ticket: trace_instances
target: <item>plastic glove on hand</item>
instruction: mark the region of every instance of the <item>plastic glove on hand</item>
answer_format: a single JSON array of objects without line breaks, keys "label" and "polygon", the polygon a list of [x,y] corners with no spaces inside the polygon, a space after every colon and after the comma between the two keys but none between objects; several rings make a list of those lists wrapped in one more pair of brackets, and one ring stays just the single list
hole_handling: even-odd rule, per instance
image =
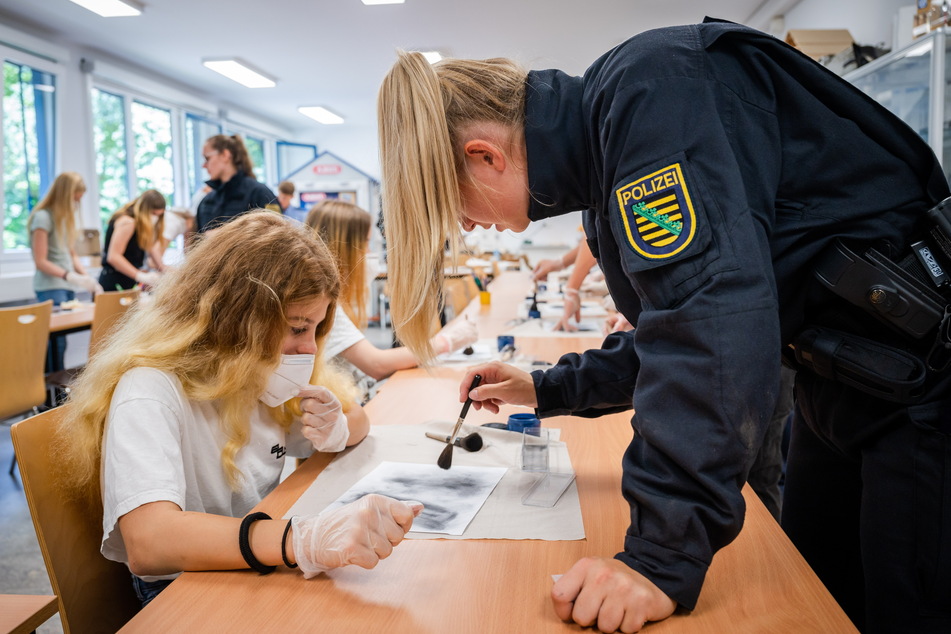
[{"label": "plastic glove on hand", "polygon": [[478,331],[476,325],[467,319],[457,319],[448,324],[437,333],[436,338],[442,337],[447,342],[447,349],[439,352],[452,352],[470,345],[476,342],[478,338]]},{"label": "plastic glove on hand", "polygon": [[561,260],[555,259],[543,259],[537,263],[533,270],[532,277],[533,281],[542,281],[546,279],[549,273],[559,271],[564,268]]},{"label": "plastic glove on hand", "polygon": [[102,292],[102,288],[95,279],[89,276],[70,271],[66,276],[66,281],[72,285],[83,289],[93,294],[97,293],[97,286],[100,292]]},{"label": "plastic glove on hand", "polygon": [[342,405],[335,395],[324,387],[316,386],[308,386],[300,392],[302,415],[302,433],[312,444],[315,450],[331,452],[343,450],[349,437],[349,428],[347,418],[342,409]]},{"label": "plastic glove on hand", "polygon": [[579,293],[576,289],[567,288],[564,294],[564,312],[562,317],[553,329],[569,332],[577,331],[577,327],[570,323],[571,316],[574,317],[575,322],[580,322],[581,318],[581,303]]},{"label": "plastic glove on hand", "polygon": [[413,520],[424,509],[420,502],[403,502],[377,494],[370,494],[350,504],[312,516],[292,518],[292,543],[297,562],[306,579],[331,569],[353,564],[369,569],[388,556],[411,528]]},{"label": "plastic glove on hand", "polygon": [[156,285],[156,284],[161,278],[161,274],[157,272],[147,271],[140,271],[135,277],[135,281],[140,284],[151,287]]}]

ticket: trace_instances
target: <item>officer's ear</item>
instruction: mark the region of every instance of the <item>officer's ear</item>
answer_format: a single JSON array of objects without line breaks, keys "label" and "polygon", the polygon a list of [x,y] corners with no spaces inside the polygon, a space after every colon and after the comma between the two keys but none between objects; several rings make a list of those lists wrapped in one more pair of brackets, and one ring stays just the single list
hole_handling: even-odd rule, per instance
[{"label": "officer's ear", "polygon": [[504,154],[499,146],[493,142],[483,139],[477,138],[467,141],[464,145],[464,151],[466,162],[472,173],[476,173],[487,170],[499,172],[503,172],[506,167],[506,159]]}]

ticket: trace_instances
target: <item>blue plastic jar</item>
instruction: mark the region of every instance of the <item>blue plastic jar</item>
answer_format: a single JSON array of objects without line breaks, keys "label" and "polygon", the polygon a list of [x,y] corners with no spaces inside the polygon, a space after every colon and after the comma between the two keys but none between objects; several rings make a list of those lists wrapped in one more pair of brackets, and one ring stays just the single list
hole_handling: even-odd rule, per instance
[{"label": "blue plastic jar", "polygon": [[541,427],[541,423],[534,413],[517,413],[509,416],[507,423],[507,430],[523,433],[527,429],[535,427]]}]

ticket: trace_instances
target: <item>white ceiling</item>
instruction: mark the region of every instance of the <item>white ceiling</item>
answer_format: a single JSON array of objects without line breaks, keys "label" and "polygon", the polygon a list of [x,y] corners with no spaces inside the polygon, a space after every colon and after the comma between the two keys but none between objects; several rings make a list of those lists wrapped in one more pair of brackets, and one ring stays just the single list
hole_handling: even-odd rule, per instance
[{"label": "white ceiling", "polygon": [[[378,85],[392,63],[396,48],[418,50],[434,48],[456,57],[511,56],[531,68],[555,67],[578,74],[602,52],[637,32],[660,26],[697,22],[708,14],[766,29],[771,9],[786,9],[797,2],[774,0],[541,0],[408,0],[402,5],[364,6],[360,0],[139,0],[146,6],[142,17],[104,19],[66,0],[0,0],[0,22],[23,23],[35,34],[62,45],[76,45],[106,59],[126,61],[191,88],[198,94],[248,111],[312,139],[322,132],[295,110],[302,105],[325,105],[346,118],[345,126],[376,128],[375,103]],[[238,56],[279,79],[277,88],[247,89],[201,66],[202,58]]]}]

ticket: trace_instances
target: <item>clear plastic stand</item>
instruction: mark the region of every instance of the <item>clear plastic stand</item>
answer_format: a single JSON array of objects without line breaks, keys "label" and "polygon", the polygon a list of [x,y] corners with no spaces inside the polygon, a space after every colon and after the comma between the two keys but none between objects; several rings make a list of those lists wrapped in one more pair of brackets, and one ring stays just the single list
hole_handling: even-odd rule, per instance
[{"label": "clear plastic stand", "polygon": [[575,479],[575,472],[550,472],[550,449],[549,430],[539,427],[528,427],[523,430],[521,454],[523,471],[543,474],[541,478],[536,482],[532,486],[522,499],[522,504],[548,508],[552,508]]},{"label": "clear plastic stand", "polygon": [[575,472],[549,472],[535,483],[522,499],[522,505],[528,505],[549,508],[553,507],[575,479]]}]

